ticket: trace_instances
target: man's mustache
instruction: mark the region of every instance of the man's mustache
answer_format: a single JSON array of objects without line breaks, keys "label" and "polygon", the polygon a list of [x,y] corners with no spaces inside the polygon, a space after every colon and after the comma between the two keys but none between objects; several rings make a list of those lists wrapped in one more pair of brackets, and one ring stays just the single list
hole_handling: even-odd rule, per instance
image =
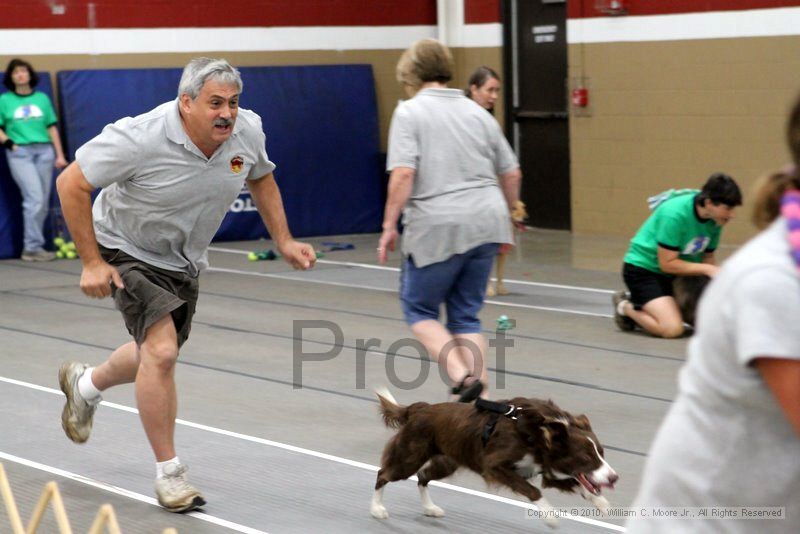
[{"label": "man's mustache", "polygon": [[233,124],[231,120],[225,119],[216,119],[214,122],[214,126],[218,126],[222,127],[226,126],[230,126]]}]

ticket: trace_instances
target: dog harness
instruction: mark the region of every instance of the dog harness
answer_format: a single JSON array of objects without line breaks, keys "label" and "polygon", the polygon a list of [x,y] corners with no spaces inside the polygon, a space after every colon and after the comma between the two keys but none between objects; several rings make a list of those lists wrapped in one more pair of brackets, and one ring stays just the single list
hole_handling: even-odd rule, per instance
[{"label": "dog harness", "polygon": [[483,429],[482,438],[481,436],[483,446],[486,447],[495,429],[500,416],[502,415],[516,421],[518,412],[523,409],[512,404],[500,403],[479,398],[475,402],[476,408],[480,411],[485,411],[490,412],[490,416]]}]

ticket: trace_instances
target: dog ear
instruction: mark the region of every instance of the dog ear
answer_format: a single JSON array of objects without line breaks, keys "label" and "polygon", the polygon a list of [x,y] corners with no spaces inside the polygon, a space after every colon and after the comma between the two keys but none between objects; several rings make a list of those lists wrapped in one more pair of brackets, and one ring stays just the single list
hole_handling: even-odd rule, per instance
[{"label": "dog ear", "polygon": [[574,417],[574,424],[578,427],[584,430],[592,431],[589,419],[585,414],[581,414]]},{"label": "dog ear", "polygon": [[568,422],[560,418],[556,419],[546,419],[540,427],[545,445],[549,449],[553,448],[555,444],[564,442],[568,437]]}]

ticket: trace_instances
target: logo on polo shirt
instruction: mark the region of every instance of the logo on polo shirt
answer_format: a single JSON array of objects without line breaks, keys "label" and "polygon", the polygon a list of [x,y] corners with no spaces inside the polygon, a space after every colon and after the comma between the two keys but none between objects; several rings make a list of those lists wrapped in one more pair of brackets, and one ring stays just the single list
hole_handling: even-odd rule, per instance
[{"label": "logo on polo shirt", "polygon": [[244,164],[244,160],[242,156],[236,154],[230,161],[230,167],[233,172],[238,174],[242,171]]}]

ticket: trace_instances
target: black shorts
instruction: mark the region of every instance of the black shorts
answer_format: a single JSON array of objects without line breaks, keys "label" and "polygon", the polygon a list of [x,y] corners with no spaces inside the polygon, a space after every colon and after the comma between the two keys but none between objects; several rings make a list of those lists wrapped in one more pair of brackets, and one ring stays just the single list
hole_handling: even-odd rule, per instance
[{"label": "black shorts", "polygon": [[144,342],[147,329],[167,314],[171,314],[174,322],[179,348],[188,338],[199,292],[198,279],[181,272],[162,269],[143,262],[119,250],[99,246],[102,258],[119,271],[125,285],[124,289],[119,289],[112,285],[112,294],[117,308],[122,314],[127,328],[139,347]]},{"label": "black shorts", "polygon": [[641,310],[646,303],[657,298],[667,296],[673,296],[673,276],[657,273],[628,263],[624,263],[622,271],[623,280],[629,291],[631,296],[630,300],[635,310]]}]

